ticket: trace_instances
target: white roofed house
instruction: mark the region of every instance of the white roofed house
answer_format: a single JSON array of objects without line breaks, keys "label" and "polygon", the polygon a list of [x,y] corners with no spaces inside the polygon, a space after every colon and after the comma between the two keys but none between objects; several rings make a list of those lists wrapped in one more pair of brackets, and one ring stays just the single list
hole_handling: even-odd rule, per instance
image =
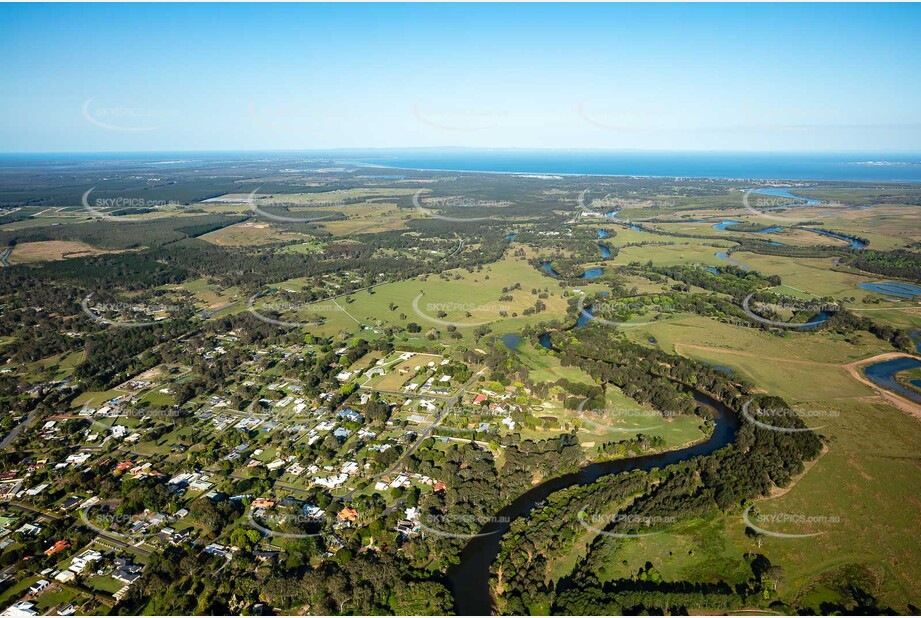
[{"label": "white roofed house", "polygon": [[44,579],[40,579],[29,588],[29,594],[36,594],[42,591],[50,585],[50,582]]},{"label": "white roofed house", "polygon": [[93,550],[87,550],[79,555],[74,557],[68,569],[76,573],[82,573],[91,562],[97,561],[102,559],[102,555],[99,551]]},{"label": "white roofed house", "polygon": [[23,617],[26,616],[35,616],[39,613],[34,609],[35,605],[33,602],[21,601],[14,604],[2,612],[1,616]]}]

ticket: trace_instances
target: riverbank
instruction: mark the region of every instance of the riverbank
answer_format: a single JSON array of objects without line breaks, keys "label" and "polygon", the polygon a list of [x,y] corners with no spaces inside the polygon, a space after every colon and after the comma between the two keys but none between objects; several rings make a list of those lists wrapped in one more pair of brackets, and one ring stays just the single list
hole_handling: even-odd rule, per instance
[{"label": "riverbank", "polygon": [[848,373],[855,379],[873,389],[889,403],[901,411],[911,416],[921,423],[921,405],[884,388],[874,383],[863,374],[862,370],[864,366],[899,358],[908,358],[917,359],[917,357],[906,353],[892,352],[879,355],[844,365]]},{"label": "riverbank", "polygon": [[458,615],[490,615],[495,608],[490,581],[491,567],[499,552],[503,535],[509,530],[512,521],[528,514],[555,492],[571,487],[591,484],[603,476],[633,471],[659,469],[697,457],[710,454],[734,442],[740,421],[736,412],[709,394],[693,390],[696,402],[715,410],[714,427],[709,438],[693,446],[669,450],[659,454],[647,454],[636,457],[597,461],[572,472],[541,481],[500,510],[467,544],[461,554],[461,561],[448,570],[447,578],[455,600],[455,610]]}]

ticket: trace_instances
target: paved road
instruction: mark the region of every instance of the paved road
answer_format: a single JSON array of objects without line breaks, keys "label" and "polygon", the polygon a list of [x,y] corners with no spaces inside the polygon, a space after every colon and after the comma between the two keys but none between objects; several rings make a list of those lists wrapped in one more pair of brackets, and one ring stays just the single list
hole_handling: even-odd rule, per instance
[{"label": "paved road", "polygon": [[13,428],[10,432],[0,443],[0,450],[6,450],[19,435],[23,431],[34,423],[37,412],[33,410],[20,424]]},{"label": "paved road", "polygon": [[105,545],[114,546],[118,549],[124,549],[136,553],[141,556],[148,557],[152,555],[152,551],[144,549],[115,537],[107,534],[100,534],[97,535],[97,541]]},{"label": "paved road", "polygon": [[36,508],[19,503],[10,502],[8,506],[19,511],[32,514],[49,519],[55,520],[59,519],[59,516]]},{"label": "paved road", "polygon": [[380,388],[368,387],[363,385],[359,387],[361,389],[386,394],[395,395],[412,398],[430,398],[445,401],[449,401],[452,399],[457,397],[457,395],[452,396],[428,393],[418,393],[384,390],[378,389]]},{"label": "paved road", "polygon": [[477,379],[485,371],[485,367],[473,375],[461,388],[455,395],[447,399],[444,407],[441,413],[432,424],[422,431],[417,440],[388,470],[380,474],[371,477],[371,480],[392,474],[403,465],[405,461],[421,444],[425,440],[431,435],[433,431],[451,411],[456,403],[461,400],[462,396],[466,391]]}]

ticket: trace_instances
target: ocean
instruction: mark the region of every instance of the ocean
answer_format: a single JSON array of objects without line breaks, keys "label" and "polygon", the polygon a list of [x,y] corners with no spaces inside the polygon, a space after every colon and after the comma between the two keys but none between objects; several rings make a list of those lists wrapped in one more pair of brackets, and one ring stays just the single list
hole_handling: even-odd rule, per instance
[{"label": "ocean", "polygon": [[921,183],[921,154],[886,154],[874,153],[842,154],[616,151],[590,150],[535,150],[446,148],[406,149],[351,149],[284,151],[103,153],[71,153],[41,154],[0,153],[0,168],[11,169],[26,167],[68,167],[90,164],[118,165],[137,164],[161,167],[193,167],[206,163],[245,161],[285,161],[295,166],[300,162],[321,160],[340,165],[367,164],[384,168],[531,174],[540,175],[596,175],[809,181]]},{"label": "ocean", "polygon": [[921,155],[761,153],[695,153],[602,151],[526,150],[432,150],[382,151],[365,155],[340,156],[340,160],[365,163],[403,169],[494,172],[554,175],[618,175],[633,176],[779,180],[820,180],[850,182],[898,182],[921,183]]}]

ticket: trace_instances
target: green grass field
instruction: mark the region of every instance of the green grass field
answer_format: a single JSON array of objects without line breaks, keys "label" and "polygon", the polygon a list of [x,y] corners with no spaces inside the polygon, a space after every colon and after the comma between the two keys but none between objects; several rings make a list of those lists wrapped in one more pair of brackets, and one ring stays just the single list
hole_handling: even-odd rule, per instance
[{"label": "green grass field", "polygon": [[692,579],[719,572],[729,580],[741,578],[740,554],[757,550],[785,569],[784,581],[778,590],[783,598],[812,604],[836,595],[834,583],[844,569],[863,568],[874,588],[870,591],[902,611],[917,594],[921,580],[921,566],[915,558],[921,553],[921,544],[915,536],[906,537],[904,531],[917,527],[919,482],[916,460],[921,444],[921,426],[916,420],[884,403],[874,392],[851,377],[841,365],[892,349],[864,332],[850,344],[840,336],[817,333],[790,333],[781,337],[758,331],[721,324],[704,318],[688,317],[634,329],[627,335],[641,341],[650,333],[656,337],[660,346],[705,362],[730,367],[765,391],[783,397],[797,409],[822,415],[805,421],[827,439],[828,450],[788,492],[758,504],[759,512],[767,515],[800,514],[810,517],[836,516],[840,524],[773,523],[775,531],[790,534],[824,532],[819,537],[793,539],[764,537],[760,550],[746,535],[740,509],[657,536],[626,542],[622,554],[627,565],[612,565],[612,576],[625,576],[649,559],[662,571],[665,579]]},{"label": "green grass field", "polygon": [[[508,257],[472,273],[465,270],[446,271],[442,277],[432,275],[401,282],[382,285],[344,297],[322,301],[306,306],[300,314],[306,316],[319,315],[325,320],[322,325],[305,327],[306,332],[328,335],[343,331],[354,333],[396,325],[404,327],[413,322],[422,327],[422,333],[415,337],[408,334],[398,341],[423,340],[426,332],[434,328],[441,332],[443,342],[452,342],[447,336],[448,326],[454,325],[467,345],[472,344],[477,327],[488,324],[499,335],[518,331],[527,325],[566,316],[567,304],[557,280],[547,276],[523,259]],[[533,308],[539,299],[533,289],[546,290],[549,297],[540,300],[547,306],[544,311],[528,316],[522,315],[525,309]],[[585,291],[603,289],[599,284],[588,283],[578,286]],[[293,280],[278,284],[279,288],[296,287],[300,282]],[[511,288],[520,283],[521,289],[503,293],[503,288]],[[284,321],[295,321],[299,318],[295,315],[283,317]],[[499,300],[509,293],[513,300]],[[504,320],[499,313],[504,311],[509,317]]]}]

